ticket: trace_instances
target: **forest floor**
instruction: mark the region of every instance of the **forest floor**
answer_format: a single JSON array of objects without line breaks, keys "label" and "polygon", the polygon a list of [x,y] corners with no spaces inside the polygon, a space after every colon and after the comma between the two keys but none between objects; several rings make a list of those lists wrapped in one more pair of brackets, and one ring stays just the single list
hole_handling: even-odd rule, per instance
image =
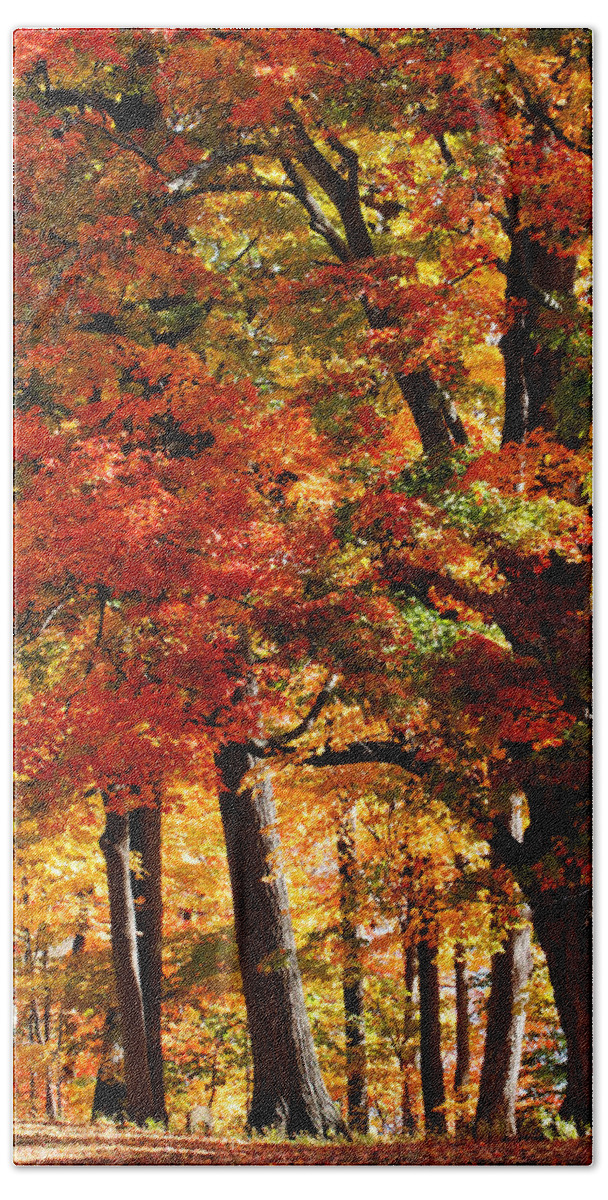
[{"label": "forest floor", "polygon": [[317,1165],[587,1165],[591,1163],[591,1138],[544,1141],[512,1141],[505,1143],[480,1143],[472,1140],[430,1139],[367,1143],[326,1142],[322,1143],[282,1142],[249,1139],[227,1140],[132,1130],[124,1131],[87,1125],[62,1126],[33,1122],[15,1125],[14,1162],[19,1165]]}]

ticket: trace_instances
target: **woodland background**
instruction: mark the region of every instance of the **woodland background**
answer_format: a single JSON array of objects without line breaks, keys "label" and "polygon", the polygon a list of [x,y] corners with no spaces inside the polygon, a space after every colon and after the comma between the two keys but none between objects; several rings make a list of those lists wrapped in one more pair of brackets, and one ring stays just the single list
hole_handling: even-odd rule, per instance
[{"label": "woodland background", "polygon": [[16,1115],[79,1123],[97,1113],[185,1129],[188,1112],[205,1105],[220,1137],[274,1126],[288,1134],[354,1136],[552,1137],[585,1132],[590,1121],[589,1004],[589,747],[590,36],[582,30],[57,30],[16,34],[17,703],[16,960]]}]

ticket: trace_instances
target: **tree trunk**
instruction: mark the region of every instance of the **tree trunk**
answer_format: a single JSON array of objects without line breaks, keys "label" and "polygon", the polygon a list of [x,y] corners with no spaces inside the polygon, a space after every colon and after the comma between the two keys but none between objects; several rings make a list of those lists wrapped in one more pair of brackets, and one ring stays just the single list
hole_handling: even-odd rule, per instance
[{"label": "tree trunk", "polygon": [[[40,1027],[40,1022],[36,998],[32,995],[30,1002],[30,1007],[28,1019],[28,1029],[30,1046],[36,1043],[42,1044],[42,1035]],[[30,1065],[29,1079],[30,1089],[30,1117],[37,1117],[37,1083],[36,1074]]]},{"label": "tree trunk", "polygon": [[[262,759],[256,756],[254,745],[227,743],[215,757],[221,779],[220,804],[231,883],[238,954],[247,1013],[254,1072],[252,1100],[247,1122],[249,1128],[258,1131],[273,1127],[284,1128],[289,1137],[303,1132],[321,1136],[344,1125],[322,1081],[305,1006],[286,888],[279,861],[279,843],[271,784]],[[259,774],[249,786],[241,787],[245,774],[255,768]]]},{"label": "tree trunk", "polygon": [[[526,1016],[525,1007],[526,989],[532,967],[529,918],[531,914],[527,905],[521,905],[521,925],[508,931],[504,948],[492,956],[491,969],[491,986],[488,1004],[486,1036],[475,1123],[475,1136],[482,1139],[517,1137],[516,1115],[517,1089]],[[513,795],[510,822],[510,831],[513,838],[521,844],[523,837],[521,799]]]},{"label": "tree trunk", "polygon": [[112,1007],[107,1013],[103,1036],[102,1054],[97,1074],[91,1116],[92,1121],[103,1118],[122,1123],[125,1115],[126,1090],[124,1080],[124,1059],[120,1029],[119,1012]]},{"label": "tree trunk", "polygon": [[348,800],[343,807],[337,843],[340,884],[341,937],[343,956],[343,995],[345,1018],[346,1064],[348,1109],[348,1124],[354,1130],[365,1135],[369,1132],[364,1002],[364,976],[362,960],[362,938],[357,922],[358,897],[357,893],[356,824],[356,803]]},{"label": "tree trunk", "polygon": [[63,1118],[63,1103],[62,1086],[64,1075],[64,1069],[61,1064],[62,1045],[64,1025],[65,1021],[63,1011],[60,1009],[58,1020],[57,1051],[57,1070],[56,1093],[57,1119],[61,1122]]},{"label": "tree trunk", "polygon": [[523,442],[527,433],[538,427],[551,428],[550,399],[561,376],[564,351],[543,344],[539,329],[539,317],[551,293],[571,294],[575,276],[576,258],[571,256],[557,256],[532,237],[530,229],[519,227],[519,197],[510,197],[507,201],[508,220],[505,225],[511,240],[510,256],[505,268],[506,282],[506,302],[515,305],[511,324],[499,343],[505,370],[505,406],[502,443]]},{"label": "tree trunk", "polygon": [[129,813],[129,832],[131,849],[140,853],[143,870],[139,878],[132,873],[131,880],[135,909],[139,966],[146,1034],[148,1064],[153,1097],[154,1119],[167,1124],[164,1091],[161,1033],[162,969],[162,926],[161,807],[159,799],[155,808],[141,807]]},{"label": "tree trunk", "polygon": [[468,440],[461,421],[457,415],[453,404],[446,405],[439,389],[428,370],[424,369],[407,375],[401,372],[396,373],[396,379],[401,392],[410,410],[419,433],[423,449],[426,454],[433,454],[450,448],[453,442],[458,445],[465,445]]},{"label": "tree trunk", "polygon": [[591,889],[587,879],[591,865],[585,847],[590,843],[590,789],[589,765],[580,769],[578,786],[563,786],[551,789],[527,787],[531,821],[523,844],[526,881],[530,879],[529,861],[542,863],[557,850],[563,882],[556,886],[530,888],[528,896],[536,936],[545,955],[555,1000],[568,1049],[567,1090],[560,1111],[563,1118],[574,1121],[580,1131],[591,1124],[592,1033],[591,1028],[592,967],[591,962]]},{"label": "tree trunk", "polygon": [[[57,1123],[58,1117],[58,1107],[56,1090],[53,1078],[53,1071],[51,1063],[47,1062],[45,1069],[45,1109],[47,1120]],[[44,1034],[44,1043],[48,1046],[51,1034],[51,1001],[50,988],[47,984],[45,992],[43,1022]],[[46,974],[48,968],[48,954],[46,949],[43,955],[43,969]]]},{"label": "tree trunk", "polygon": [[[555,1002],[567,1044],[567,1089],[560,1111],[565,1120],[573,1120],[581,1131],[591,1124],[591,891],[586,879],[590,867],[589,856],[585,849],[590,837],[589,762],[580,766],[578,785],[557,786],[525,784],[531,820],[521,844],[501,826],[496,826],[491,845],[502,863],[512,870],[530,907],[533,927],[546,959]],[[536,880],[546,874],[546,863],[558,858],[562,881],[542,888]],[[561,765],[558,760],[555,772],[557,776]]]},{"label": "tree trunk", "polygon": [[455,987],[456,999],[456,1064],[454,1082],[454,1090],[457,1110],[456,1121],[456,1134],[462,1136],[468,1132],[470,1122],[468,1109],[470,1101],[470,1041],[468,976],[465,948],[461,943],[456,943],[454,950]]},{"label": "tree trunk", "polygon": [[475,1122],[475,1136],[481,1139],[517,1137],[515,1113],[518,1081],[525,1021],[524,995],[531,968],[529,926],[509,931],[504,949],[491,957],[491,982],[483,1063]]},{"label": "tree trunk", "polygon": [[[453,402],[448,400],[433,379],[429,369],[423,368],[411,373],[396,372],[395,378],[403,397],[409,408],[419,434],[424,454],[435,455],[448,451],[454,445],[466,445],[468,441],[467,435]],[[382,330],[391,324],[390,310],[377,308],[362,297],[362,305],[371,329]]]},{"label": "tree trunk", "polygon": [[112,953],[121,1020],[126,1090],[126,1110],[129,1118],[140,1124],[155,1114],[148,1060],[145,1021],[139,967],[135,910],[131,885],[129,857],[129,817],[125,814],[107,813],[105,830],[100,839],[100,845],[106,861],[109,899]]},{"label": "tree trunk", "polygon": [[535,932],[546,959],[555,1000],[568,1049],[568,1071],[566,1092],[559,1114],[566,1120],[573,1121],[580,1132],[590,1126],[592,1113],[591,1006],[592,973],[591,968],[591,900],[589,888],[581,888],[577,893],[564,889],[541,892],[533,902],[532,915]]},{"label": "tree trunk", "polygon": [[413,1110],[411,1081],[414,1069],[415,1055],[414,1035],[415,1031],[414,998],[413,994],[416,974],[416,948],[407,934],[408,920],[406,916],[400,922],[400,929],[402,937],[402,946],[405,993],[403,1015],[403,1046],[400,1058],[400,1066],[402,1077],[401,1102],[402,1131],[411,1137],[415,1134],[417,1126],[416,1118]]},{"label": "tree trunk", "polygon": [[418,960],[420,1003],[420,1062],[426,1133],[433,1135],[445,1135],[447,1131],[445,1112],[445,1093],[441,1052],[440,1000],[437,960],[438,945],[436,928],[428,924],[418,944]]}]

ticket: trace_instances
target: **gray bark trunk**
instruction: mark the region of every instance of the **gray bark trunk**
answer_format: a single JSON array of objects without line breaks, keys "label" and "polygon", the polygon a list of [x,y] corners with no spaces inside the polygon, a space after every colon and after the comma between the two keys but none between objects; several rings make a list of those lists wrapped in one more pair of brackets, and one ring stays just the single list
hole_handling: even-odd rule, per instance
[{"label": "gray bark trunk", "polygon": [[[306,1011],[285,882],[279,863],[279,841],[271,783],[262,758],[256,757],[254,744],[227,743],[215,758],[221,778],[220,803],[231,883],[237,945],[253,1059],[253,1094],[247,1122],[250,1129],[282,1128],[290,1136],[306,1132],[318,1136],[345,1127],[322,1079]],[[246,773],[257,768],[258,778],[242,787]]]},{"label": "gray bark trunk", "polygon": [[121,1020],[126,1091],[126,1109],[128,1117],[141,1125],[154,1114],[153,1095],[147,1056],[147,1043],[142,992],[139,969],[135,909],[131,885],[129,855],[129,817],[125,814],[107,813],[105,830],[100,839],[100,846],[106,859],[113,961]]},{"label": "gray bark trunk", "polygon": [[[475,1134],[479,1139],[517,1137],[516,1112],[517,1089],[526,1016],[525,1009],[526,989],[532,967],[530,940],[529,909],[527,905],[521,905],[521,924],[508,932],[504,948],[492,956],[491,971],[491,987],[488,1007],[485,1045],[475,1123]],[[510,834],[521,844],[523,837],[520,797],[513,796],[510,823]]]}]

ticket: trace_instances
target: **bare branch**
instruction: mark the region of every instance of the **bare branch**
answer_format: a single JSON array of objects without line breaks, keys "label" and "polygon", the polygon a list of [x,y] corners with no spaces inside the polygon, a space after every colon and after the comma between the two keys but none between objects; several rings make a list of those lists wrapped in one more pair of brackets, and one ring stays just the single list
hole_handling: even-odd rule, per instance
[{"label": "bare branch", "polygon": [[260,236],[259,234],[249,240],[247,244],[223,269],[228,270],[238,263],[258,242]]}]

